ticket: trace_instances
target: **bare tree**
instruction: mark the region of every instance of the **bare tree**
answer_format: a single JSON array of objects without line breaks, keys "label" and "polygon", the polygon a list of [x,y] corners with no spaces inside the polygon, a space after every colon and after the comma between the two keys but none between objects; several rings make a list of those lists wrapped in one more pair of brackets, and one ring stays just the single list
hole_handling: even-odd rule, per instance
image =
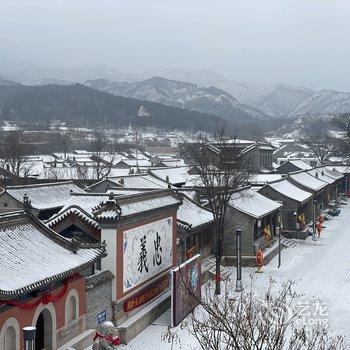
[{"label": "bare tree", "polygon": [[220,295],[220,269],[222,258],[222,248],[226,213],[228,205],[235,190],[241,187],[247,181],[249,170],[249,160],[247,156],[236,143],[235,139],[231,139],[226,136],[226,130],[224,124],[215,131],[214,137],[210,139],[205,135],[201,134],[192,142],[183,144],[179,146],[179,156],[184,159],[193,168],[197,171],[199,183],[193,185],[198,186],[198,190],[207,202],[207,206],[213,214],[216,263],[216,286],[215,293]]},{"label": "bare tree", "polygon": [[[92,158],[95,162],[96,178],[99,181],[109,176],[112,168],[115,157],[115,149],[114,145],[111,141],[106,134],[104,130],[100,129],[96,129],[93,134],[93,139],[91,143],[92,154],[93,152]],[[106,158],[106,154],[108,151],[108,158]]]},{"label": "bare tree", "polygon": [[17,176],[21,176],[26,177],[30,175],[30,165],[28,161],[29,156],[32,148],[29,144],[25,142],[24,137],[24,130],[13,130],[8,133],[5,137],[1,145],[1,154],[2,166]]},{"label": "bare tree", "polygon": [[342,131],[346,133],[346,137],[350,140],[350,112],[347,113],[339,114],[333,117],[331,123],[335,126]]},{"label": "bare tree", "polygon": [[72,131],[69,129],[66,130],[60,133],[61,135],[61,144],[64,155],[65,160],[66,158],[66,156],[72,144]]},{"label": "bare tree", "polygon": [[340,154],[344,156],[349,157],[350,155],[350,113],[342,113],[344,114],[339,114],[333,117],[332,121],[331,123],[339,129],[345,133],[345,137],[338,139],[338,146]]},{"label": "bare tree", "polygon": [[322,164],[333,156],[337,154],[339,148],[338,146],[338,142],[335,138],[331,137],[327,134],[322,134],[306,137],[302,140],[304,144],[308,146],[309,149],[318,161]]},{"label": "bare tree", "polygon": [[[294,283],[290,281],[285,282],[279,287],[271,280],[266,290],[261,292],[255,290],[252,282],[249,289],[239,293],[234,292],[234,286],[230,280],[224,282],[224,292],[219,298],[214,294],[213,287],[210,283],[205,285],[202,297],[199,301],[200,307],[196,308],[182,324],[181,328],[186,329],[198,342],[198,348],[208,350],[308,350],[314,349],[331,350],[343,350],[348,349],[343,336],[333,336],[317,312],[313,316],[313,322],[309,322],[301,312],[305,308],[300,295],[294,291]],[[170,328],[162,339],[171,342],[178,340],[176,333],[172,333]]]}]

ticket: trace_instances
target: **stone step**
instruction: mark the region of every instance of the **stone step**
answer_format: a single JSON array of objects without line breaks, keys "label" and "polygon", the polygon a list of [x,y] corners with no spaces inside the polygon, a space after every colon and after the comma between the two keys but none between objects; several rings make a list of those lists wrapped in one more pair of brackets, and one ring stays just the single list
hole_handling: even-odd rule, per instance
[{"label": "stone step", "polygon": [[93,329],[89,329],[76,337],[59,348],[56,350],[84,350],[89,347],[93,344],[93,338],[97,330]]}]

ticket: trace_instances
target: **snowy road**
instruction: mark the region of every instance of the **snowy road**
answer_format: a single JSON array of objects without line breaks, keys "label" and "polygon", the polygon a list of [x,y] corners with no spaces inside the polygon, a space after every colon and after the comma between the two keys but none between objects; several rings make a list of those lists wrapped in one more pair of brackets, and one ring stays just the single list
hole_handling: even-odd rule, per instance
[{"label": "snowy road", "polygon": [[[254,275],[256,288],[263,289],[267,286],[270,277],[278,281],[290,279],[298,282],[297,291],[304,294],[304,299],[312,302],[319,299],[327,308],[329,323],[334,332],[346,335],[350,340],[350,327],[349,323],[350,317],[350,204],[342,207],[341,215],[325,223],[326,228],[323,230],[321,238],[315,242],[310,239],[306,241],[301,241],[293,248],[285,249],[282,253],[282,265],[280,269],[277,268],[277,257],[266,267],[263,274],[254,274],[254,268],[243,268],[243,279],[246,285],[250,282],[250,275]],[[168,316],[166,312],[155,324],[150,326],[127,345],[119,348],[124,349],[137,349],[150,350],[171,349],[171,345],[164,343],[161,339],[161,335],[166,329]],[[182,349],[194,349],[195,342],[184,330],[177,330],[181,340]],[[173,349],[180,349],[180,345],[175,345]]]}]

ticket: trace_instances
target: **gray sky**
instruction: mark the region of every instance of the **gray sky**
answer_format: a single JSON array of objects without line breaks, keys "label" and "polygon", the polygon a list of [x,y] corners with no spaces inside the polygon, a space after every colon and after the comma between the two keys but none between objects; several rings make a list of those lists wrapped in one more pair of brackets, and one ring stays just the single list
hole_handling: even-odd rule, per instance
[{"label": "gray sky", "polygon": [[48,66],[78,66],[106,64],[129,73],[165,68],[206,69],[215,71],[230,79],[254,82],[281,82],[304,85],[320,89],[327,88],[350,90],[350,0],[134,0],[0,0],[0,76],[1,72],[1,62],[17,61]]}]

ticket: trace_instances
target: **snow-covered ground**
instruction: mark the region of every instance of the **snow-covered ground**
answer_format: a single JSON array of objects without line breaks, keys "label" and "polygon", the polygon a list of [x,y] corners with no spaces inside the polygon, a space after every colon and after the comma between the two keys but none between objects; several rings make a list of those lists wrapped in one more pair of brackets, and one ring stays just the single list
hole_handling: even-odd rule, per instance
[{"label": "snow-covered ground", "polygon": [[[270,277],[277,281],[294,280],[298,283],[296,288],[298,292],[304,294],[303,300],[313,304],[317,299],[325,306],[325,310],[329,324],[335,333],[342,334],[350,340],[350,330],[349,325],[350,311],[350,203],[342,207],[340,216],[324,223],[326,227],[321,234],[321,238],[316,241],[309,239],[305,241],[299,241],[295,247],[282,250],[282,266],[277,268],[277,257],[266,266],[263,274],[254,274],[254,268],[243,268],[243,275],[244,283],[247,287],[253,274],[254,286],[258,289],[262,290],[268,286]],[[163,350],[172,349],[170,345],[161,340],[162,335],[166,330],[170,320],[170,310],[164,314],[152,325],[148,327],[128,344],[118,347],[122,349]],[[181,340],[181,344],[175,344],[173,349],[196,349],[196,341],[184,330],[175,330]]]}]

